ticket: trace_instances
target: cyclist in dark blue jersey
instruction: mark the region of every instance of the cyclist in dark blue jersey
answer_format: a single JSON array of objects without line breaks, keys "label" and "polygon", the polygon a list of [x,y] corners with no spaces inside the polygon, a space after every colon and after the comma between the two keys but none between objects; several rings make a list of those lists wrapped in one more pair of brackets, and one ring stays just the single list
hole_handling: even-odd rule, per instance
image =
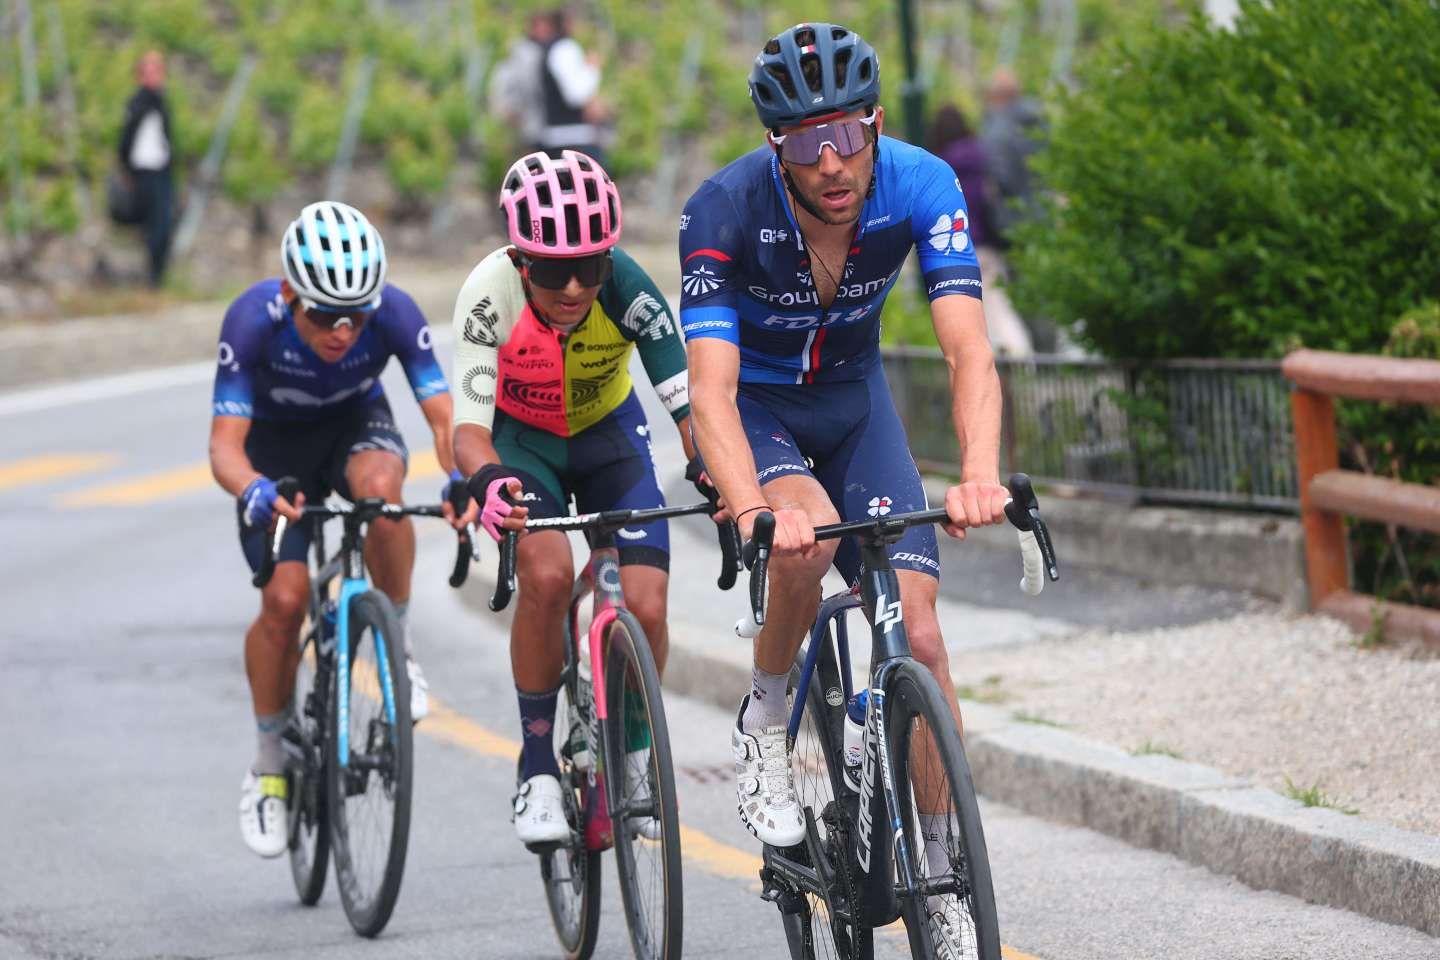
[{"label": "cyclist in dark blue jersey", "polygon": [[[285,231],[282,248],[283,277],[260,281],[238,297],[225,314],[219,343],[210,444],[211,467],[220,486],[236,497],[241,546],[253,570],[259,568],[267,532],[276,513],[297,521],[305,499],[321,501],[333,490],[346,498],[377,497],[399,503],[409,455],[378,378],[392,356],[399,359],[433,434],[437,460],[455,484],[461,482],[451,451],[452,400],[432,348],[430,329],[413,299],[385,281],[386,263],[381,236],[359,211],[340,203],[309,204]],[[272,580],[262,589],[260,613],[245,635],[245,657],[257,727],[257,753],[243,781],[239,823],[247,846],[263,856],[278,856],[286,849],[286,785],[281,735],[289,713],[299,650],[297,640],[307,606],[309,525],[296,523],[286,530]],[[404,624],[415,552],[414,528],[408,519],[373,523],[365,545],[365,560],[377,586],[393,600]],[[405,643],[415,720],[428,713],[425,679],[411,653],[407,629]],[[275,480],[285,475],[299,478],[303,492],[291,503],[278,496]],[[455,525],[474,520],[474,505]]]},{"label": "cyclist in dark blue jersey", "polygon": [[[853,32],[834,24],[799,24],[767,42],[750,75],[751,97],[768,132],[764,146],[730,164],[704,183],[688,201],[679,228],[682,281],[681,322],[687,337],[693,429],[706,469],[748,539],[758,512],[771,509],[777,518],[767,621],[756,642],[753,684],[732,734],[742,819],[763,841],[779,847],[798,843],[805,831],[786,754],[786,684],[791,664],[816,610],[820,579],[832,561],[852,581],[858,572],[858,550],[814,540],[814,525],[925,508],[925,494],[880,366],[881,307],[911,249],[917,250],[937,338],[951,370],[952,412],[963,456],[960,483],[947,490],[948,534],[963,538],[964,528],[1001,522],[1007,494],[997,475],[1001,399],[981,301],[981,276],[969,234],[965,197],[947,164],[916,147],[882,136],[878,63],[873,49]],[[903,616],[915,655],[935,674],[960,719],[935,608],[939,562],[933,528],[921,525],[890,549],[902,586]]]}]

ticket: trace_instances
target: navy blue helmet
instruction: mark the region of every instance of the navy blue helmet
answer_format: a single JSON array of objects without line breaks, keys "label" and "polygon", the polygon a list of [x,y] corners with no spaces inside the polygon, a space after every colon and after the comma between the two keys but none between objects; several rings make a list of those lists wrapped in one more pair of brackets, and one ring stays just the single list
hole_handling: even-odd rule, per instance
[{"label": "navy blue helmet", "polygon": [[810,118],[875,106],[880,94],[878,59],[875,50],[852,30],[830,23],[800,23],[774,36],[756,57],[749,79],[750,94],[762,122],[768,129],[796,124]]}]

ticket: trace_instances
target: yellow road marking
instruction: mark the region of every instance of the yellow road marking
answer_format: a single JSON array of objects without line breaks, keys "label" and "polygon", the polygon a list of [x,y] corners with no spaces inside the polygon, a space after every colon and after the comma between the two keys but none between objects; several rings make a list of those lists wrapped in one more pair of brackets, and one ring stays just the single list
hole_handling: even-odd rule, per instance
[{"label": "yellow road marking", "polygon": [[151,474],[130,480],[90,487],[66,495],[58,499],[59,506],[67,507],[137,505],[155,502],[174,496],[192,493],[207,488],[217,488],[208,461],[201,461],[189,465]]},{"label": "yellow road marking", "polygon": [[116,460],[115,455],[108,454],[58,454],[25,458],[8,464],[0,465],[0,490],[4,490],[63,478],[109,466]]},{"label": "yellow road marking", "polygon": [[444,472],[439,465],[435,450],[427,449],[410,455],[407,479],[424,479],[442,476]]},{"label": "yellow road marking", "polygon": [[[489,731],[472,720],[440,702],[431,696],[429,715],[415,728],[420,732],[480,754],[514,762],[518,758],[521,747],[520,743]],[[718,840],[699,830],[681,825],[681,848],[686,859],[694,861],[709,873],[720,877],[755,882],[763,863],[762,858],[749,851],[737,848]],[[1040,960],[1035,957],[1002,945],[1002,957],[1006,960]],[[903,932],[903,924],[899,921],[883,929],[889,932]]]}]

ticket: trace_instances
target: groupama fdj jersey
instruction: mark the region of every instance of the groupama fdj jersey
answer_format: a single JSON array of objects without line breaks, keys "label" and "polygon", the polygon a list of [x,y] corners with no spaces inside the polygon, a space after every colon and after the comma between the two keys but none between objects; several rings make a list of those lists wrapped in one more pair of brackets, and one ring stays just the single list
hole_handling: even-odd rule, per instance
[{"label": "groupama fdj jersey", "polygon": [[834,301],[822,309],[811,275],[810,261],[786,194],[777,158],[769,147],[762,147],[734,161],[705,182],[686,205],[679,227],[682,268],[681,322],[686,338],[717,337],[739,345],[741,357],[740,382],[782,384],[859,380],[878,362],[881,309],[912,247],[917,250],[929,300],[953,294],[981,298],[980,268],[969,235],[966,203],[952,169],[928,152],[889,137],[880,137],[873,192],[865,202]]}]

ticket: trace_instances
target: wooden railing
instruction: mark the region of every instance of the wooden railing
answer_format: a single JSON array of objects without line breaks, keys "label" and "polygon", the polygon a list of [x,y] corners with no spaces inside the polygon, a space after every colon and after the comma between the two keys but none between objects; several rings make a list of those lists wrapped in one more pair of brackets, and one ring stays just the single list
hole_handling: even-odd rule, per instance
[{"label": "wooden railing", "polygon": [[[1371,630],[1377,620],[1377,598],[1351,591],[1343,516],[1347,514],[1371,521],[1408,527],[1440,534],[1440,487],[1406,483],[1340,469],[1333,397],[1440,405],[1440,361],[1401,359],[1299,349],[1284,359],[1281,372],[1296,385],[1292,406],[1308,576],[1312,607],[1345,621],[1362,632]],[[1417,639],[1440,647],[1440,611],[1386,601],[1378,610],[1387,639]]]}]

